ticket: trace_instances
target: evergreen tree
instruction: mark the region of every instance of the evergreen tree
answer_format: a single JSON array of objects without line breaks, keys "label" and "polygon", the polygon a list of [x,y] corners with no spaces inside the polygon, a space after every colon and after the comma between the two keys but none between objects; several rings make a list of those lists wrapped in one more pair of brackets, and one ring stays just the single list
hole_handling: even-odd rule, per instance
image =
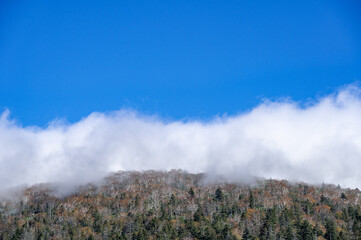
[{"label": "evergreen tree", "polygon": [[325,225],[326,231],[325,235],[324,237],[328,240],[336,240],[338,238],[336,230],[336,227],[334,221],[330,220],[328,220]]},{"label": "evergreen tree", "polygon": [[188,193],[190,194],[191,198],[194,198],[195,194],[195,193],[192,187],[191,187]]},{"label": "evergreen tree", "polygon": [[294,240],[295,238],[294,230],[292,226],[290,224],[287,228],[286,232],[284,236],[285,239],[288,240]]},{"label": "evergreen tree", "polygon": [[215,192],[215,199],[219,201],[222,201],[224,198],[222,190],[219,188],[217,188]]},{"label": "evergreen tree", "polygon": [[193,217],[194,221],[198,222],[202,220],[203,216],[203,214],[202,210],[200,206],[198,206],[198,208],[194,214]]},{"label": "evergreen tree", "polygon": [[301,225],[300,233],[301,239],[306,240],[314,240],[314,233],[313,229],[311,225],[308,221],[304,220],[302,224]]},{"label": "evergreen tree", "polygon": [[249,193],[249,207],[252,209],[256,208],[255,207],[255,201],[252,190],[250,190]]},{"label": "evergreen tree", "polygon": [[253,240],[254,238],[250,232],[247,226],[243,232],[242,239],[249,240]]}]

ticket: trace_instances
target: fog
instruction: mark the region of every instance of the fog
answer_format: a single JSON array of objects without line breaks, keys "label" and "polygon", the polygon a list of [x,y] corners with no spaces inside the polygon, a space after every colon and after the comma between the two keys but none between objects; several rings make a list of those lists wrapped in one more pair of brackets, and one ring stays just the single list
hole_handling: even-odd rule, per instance
[{"label": "fog", "polygon": [[71,124],[57,121],[50,123],[46,128],[32,127],[24,127],[12,118],[8,110],[3,112],[0,121],[0,190],[25,185],[41,183],[61,183],[65,186],[74,186],[99,180],[109,173],[121,170],[161,170],[182,169],[192,173],[205,172],[210,176],[221,176],[231,181],[247,181],[253,177],[271,178],[301,181],[309,183],[330,183],[339,184],[343,187],[361,187],[361,106],[360,89],[354,86],[348,86],[333,94],[305,103],[298,103],[288,99],[273,101],[265,100],[250,111],[231,116],[215,117],[210,121],[192,120],[172,121],[156,116],[146,116],[130,110],[122,110],[109,113],[93,113],[79,121]]}]

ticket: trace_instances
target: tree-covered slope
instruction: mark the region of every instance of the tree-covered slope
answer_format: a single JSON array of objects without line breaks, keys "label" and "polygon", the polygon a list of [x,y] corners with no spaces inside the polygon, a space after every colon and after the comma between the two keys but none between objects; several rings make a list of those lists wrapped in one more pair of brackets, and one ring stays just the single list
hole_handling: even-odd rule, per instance
[{"label": "tree-covered slope", "polygon": [[359,190],[344,189],[331,185],[314,186],[284,181],[272,180],[259,181],[251,186],[244,184],[225,184],[206,183],[202,174],[191,174],[180,171],[162,172],[148,171],[143,173],[135,172],[119,172],[105,179],[103,184],[82,186],[72,194],[57,198],[44,184],[25,189],[21,199],[17,201],[2,200],[0,208],[0,239],[311,239],[361,239],[361,194]]}]

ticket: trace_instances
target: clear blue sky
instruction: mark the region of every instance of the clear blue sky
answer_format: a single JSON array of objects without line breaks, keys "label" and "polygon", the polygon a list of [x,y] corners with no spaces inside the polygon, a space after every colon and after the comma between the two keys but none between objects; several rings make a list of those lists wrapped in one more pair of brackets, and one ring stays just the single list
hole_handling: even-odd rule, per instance
[{"label": "clear blue sky", "polygon": [[1,0],[0,5],[0,109],[8,108],[16,119],[24,125],[35,125],[44,126],[54,118],[64,118],[71,122],[77,121],[94,111],[106,112],[123,108],[132,108],[147,114],[155,114],[172,119],[196,118],[205,119],[220,114],[235,114],[251,109],[264,98],[290,97],[299,102],[332,92],[338,87],[361,79],[361,1],[208,1],[77,1]]}]

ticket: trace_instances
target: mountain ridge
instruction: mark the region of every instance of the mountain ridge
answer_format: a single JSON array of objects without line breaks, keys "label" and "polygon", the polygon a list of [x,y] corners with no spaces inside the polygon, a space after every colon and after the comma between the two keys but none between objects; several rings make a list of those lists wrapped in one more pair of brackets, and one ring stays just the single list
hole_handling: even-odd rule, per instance
[{"label": "mountain ridge", "polygon": [[344,189],[339,186],[328,184],[317,186],[301,183],[292,183],[285,180],[258,180],[253,184],[243,183],[207,182],[204,174],[192,174],[178,169],[167,172],[150,170],[145,172],[123,171],[109,175],[100,183],[83,185],[71,194],[59,196],[46,184],[42,184],[25,188],[19,201],[2,200],[0,207],[0,239],[361,239],[361,192],[357,189]]}]

